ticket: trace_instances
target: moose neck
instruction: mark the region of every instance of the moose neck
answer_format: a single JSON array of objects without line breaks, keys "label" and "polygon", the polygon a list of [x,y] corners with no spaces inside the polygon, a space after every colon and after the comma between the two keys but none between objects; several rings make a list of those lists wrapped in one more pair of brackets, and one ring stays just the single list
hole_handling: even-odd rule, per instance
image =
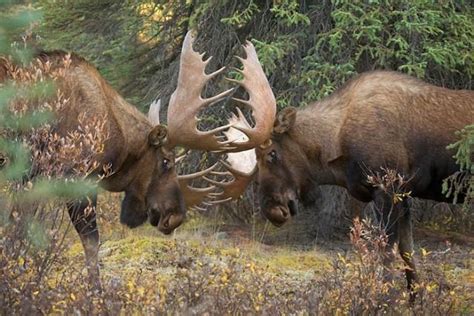
[{"label": "moose neck", "polygon": [[[110,109],[110,117],[113,117],[115,123],[110,126],[111,130],[115,130],[115,134],[112,134],[109,143],[109,151],[112,156],[106,157],[105,163],[112,163],[113,174],[102,182],[102,186],[108,190],[117,192],[124,191],[134,179],[134,175],[137,173],[136,164],[144,154],[147,147],[147,136],[152,127],[147,121],[144,115],[129,110],[130,105],[123,104],[116,102],[115,107]],[[119,101],[126,102],[123,99]]]},{"label": "moose neck", "polygon": [[[133,179],[133,172],[130,171],[130,166],[134,164],[143,154],[145,148],[146,148],[147,136],[152,127],[145,116],[133,106],[131,105],[102,78],[98,73],[96,69],[83,62],[71,71],[71,90],[74,91],[80,90],[81,94],[80,100],[86,100],[89,102],[81,102],[79,106],[72,106],[67,110],[74,111],[79,107],[84,111],[104,116],[107,120],[107,124],[108,138],[105,145],[105,150],[101,159],[103,164],[111,165],[112,174],[101,181],[101,185],[107,190],[119,192],[125,190]],[[77,117],[77,114],[64,116],[73,118]],[[102,104],[102,107],[98,107],[97,104]],[[68,126],[78,123],[69,123]]]},{"label": "moose neck", "polygon": [[345,176],[342,169],[329,165],[330,161],[338,158],[340,145],[339,143],[338,134],[346,115],[347,105],[342,99],[330,97],[301,109],[297,113],[295,127],[291,133],[292,138],[297,141],[308,159],[311,170],[308,170],[313,180],[319,184],[327,184],[345,186],[346,182]]}]

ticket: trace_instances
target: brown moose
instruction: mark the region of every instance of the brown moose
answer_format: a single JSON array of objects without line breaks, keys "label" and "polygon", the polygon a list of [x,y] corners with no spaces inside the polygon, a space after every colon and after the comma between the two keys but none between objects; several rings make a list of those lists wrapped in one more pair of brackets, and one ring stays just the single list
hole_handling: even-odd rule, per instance
[{"label": "brown moose", "polygon": [[[266,131],[268,140],[256,147],[256,168],[258,175],[260,206],[264,215],[276,226],[281,226],[297,213],[298,201],[310,205],[317,202],[315,193],[318,185],[327,184],[342,186],[356,199],[363,202],[374,201],[382,225],[386,228],[391,248],[397,241],[401,255],[409,267],[406,271],[408,288],[412,289],[417,277],[413,257],[413,240],[409,206],[406,199],[394,204],[392,196],[367,181],[367,175],[383,168],[394,169],[410,181],[405,184],[404,191],[411,192],[411,196],[438,201],[448,201],[442,193],[442,181],[459,169],[446,146],[456,141],[455,132],[474,122],[474,92],[466,90],[453,90],[437,87],[403,74],[386,71],[375,71],[362,74],[351,80],[329,97],[299,109],[288,107],[277,114],[273,128]],[[223,184],[213,182],[223,187],[223,201],[237,197],[242,193],[252,176],[251,172],[243,173],[240,166],[242,159],[238,153],[229,153],[228,168],[235,180]],[[240,118],[239,124],[249,124]]]},{"label": "brown moose", "polygon": [[[174,167],[175,158],[172,150],[167,145],[167,128],[161,125],[153,126],[144,115],[128,103],[103,79],[95,68],[81,58],[73,54],[70,58],[70,65],[64,70],[64,75],[56,80],[59,89],[69,100],[60,110],[53,130],[60,136],[64,136],[78,128],[80,115],[84,114],[88,117],[106,117],[105,130],[109,136],[105,141],[103,156],[97,158],[101,165],[110,165],[111,175],[103,179],[100,183],[106,190],[114,192],[126,192],[122,204],[120,221],[130,227],[135,227],[150,219],[150,223],[167,235],[183,222],[185,214],[185,206]],[[83,244],[91,280],[95,285],[99,285],[98,251],[99,233],[97,229],[95,208],[96,202],[96,193],[77,201],[68,203],[69,214]],[[50,63],[52,68],[62,67],[66,53],[60,52],[42,53],[37,57],[42,63]],[[7,72],[3,79],[9,79]],[[96,176],[103,168],[98,168]]]},{"label": "brown moose", "polygon": [[[143,224],[147,219],[163,233],[168,234],[181,224],[185,216],[186,208],[200,208],[201,203],[216,197],[220,193],[213,193],[215,187],[195,188],[190,185],[193,179],[202,177],[212,171],[213,167],[191,175],[177,176],[175,168],[176,159],[173,150],[177,145],[195,149],[197,142],[207,150],[214,149],[226,150],[237,147],[241,148],[242,144],[233,145],[233,141],[221,141],[215,134],[226,127],[206,132],[197,130],[196,116],[201,108],[210,104],[229,94],[233,89],[228,90],[213,98],[203,99],[199,93],[207,81],[224,69],[206,75],[205,69],[208,62],[201,59],[203,55],[195,52],[192,47],[194,38],[190,31],[184,39],[177,88],[171,98],[168,115],[168,128],[159,124],[159,104],[155,103],[150,110],[148,118],[127,102],[105,81],[94,67],[83,59],[75,55],[71,55],[71,62],[64,75],[57,83],[62,93],[69,99],[66,105],[57,115],[58,119],[55,128],[58,135],[65,135],[79,127],[78,116],[84,113],[89,116],[106,118],[106,131],[109,136],[104,145],[104,152],[99,159],[102,166],[109,165],[112,173],[99,182],[104,189],[113,192],[126,192],[122,202],[120,219],[122,223],[132,228]],[[96,202],[96,194],[84,198],[80,201],[69,203],[68,209],[70,217],[83,243],[91,281],[100,288],[98,260],[99,233],[97,229],[95,208]],[[244,47],[248,55],[247,59],[240,59],[244,66],[242,82],[238,81],[256,101],[254,105],[264,103],[267,95],[273,96],[271,90],[256,56],[254,45],[248,44]],[[248,130],[256,140],[245,145],[250,148],[261,142],[259,130],[271,128],[273,113],[268,117],[263,117],[256,106],[255,115],[257,119],[257,128]],[[41,53],[37,58],[57,66],[64,58],[66,54],[62,52]],[[0,60],[0,82],[11,79],[6,66],[7,58]],[[102,168],[98,168],[96,176],[100,175]]]}]

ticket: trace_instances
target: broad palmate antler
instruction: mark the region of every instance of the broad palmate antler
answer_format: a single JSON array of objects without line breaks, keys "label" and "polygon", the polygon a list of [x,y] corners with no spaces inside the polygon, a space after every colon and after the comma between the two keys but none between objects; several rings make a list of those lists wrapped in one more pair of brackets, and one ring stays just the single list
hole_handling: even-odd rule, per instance
[{"label": "broad palmate antler", "polygon": [[[170,137],[170,142],[174,145],[180,145],[187,148],[211,151],[239,151],[251,149],[264,142],[270,136],[276,111],[276,102],[272,91],[258,59],[254,46],[248,41],[244,47],[247,58],[236,57],[243,63],[243,70],[237,70],[243,75],[243,80],[239,81],[232,79],[227,79],[244,87],[250,96],[248,100],[234,99],[251,108],[255,123],[253,129],[248,123],[241,126],[235,126],[232,122],[209,131],[201,131],[197,129],[197,115],[201,109],[214,103],[229,95],[234,89],[229,89],[215,96],[208,98],[201,98],[202,90],[208,81],[223,71],[224,67],[210,74],[206,74],[205,69],[211,58],[203,61],[203,55],[194,51],[192,47],[194,40],[192,33],[188,32],[184,40],[180,63],[180,68],[177,87],[171,98],[168,110],[168,126]],[[220,133],[233,126],[244,133],[249,139],[244,142],[238,142],[234,139],[225,139]],[[239,120],[246,120],[241,112],[237,108]]]}]

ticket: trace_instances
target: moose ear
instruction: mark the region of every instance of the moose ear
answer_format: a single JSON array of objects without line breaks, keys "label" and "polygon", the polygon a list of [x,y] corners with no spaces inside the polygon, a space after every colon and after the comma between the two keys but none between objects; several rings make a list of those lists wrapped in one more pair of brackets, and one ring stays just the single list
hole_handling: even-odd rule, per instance
[{"label": "moose ear", "polygon": [[287,107],[279,112],[277,115],[274,125],[273,130],[274,133],[281,134],[288,132],[291,129],[295,122],[296,116],[296,108],[292,107]]},{"label": "moose ear", "polygon": [[163,125],[156,125],[150,132],[148,136],[148,141],[151,146],[156,146],[154,147],[162,146],[166,144],[168,140],[168,134],[167,127]]}]

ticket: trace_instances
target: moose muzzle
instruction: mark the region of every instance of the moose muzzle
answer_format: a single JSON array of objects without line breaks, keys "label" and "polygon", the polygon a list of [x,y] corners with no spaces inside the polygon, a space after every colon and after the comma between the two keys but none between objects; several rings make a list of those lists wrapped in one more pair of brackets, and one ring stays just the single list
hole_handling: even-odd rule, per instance
[{"label": "moose muzzle", "polygon": [[180,212],[179,210],[170,210],[166,211],[162,215],[158,209],[150,209],[149,212],[149,219],[151,225],[157,227],[159,231],[167,235],[173,232],[174,230],[181,225],[185,218],[184,212]]}]

